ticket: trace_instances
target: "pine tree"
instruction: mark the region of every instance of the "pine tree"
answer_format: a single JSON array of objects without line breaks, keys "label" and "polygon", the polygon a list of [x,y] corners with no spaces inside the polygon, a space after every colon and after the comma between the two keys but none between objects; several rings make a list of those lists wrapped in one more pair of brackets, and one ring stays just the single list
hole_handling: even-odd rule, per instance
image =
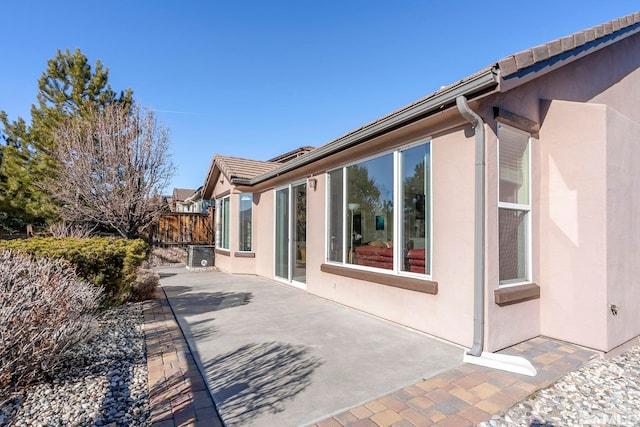
[{"label": "pine tree", "polygon": [[38,82],[37,104],[31,106],[31,124],[27,125],[24,119],[20,118],[10,122],[5,111],[0,112],[0,122],[3,128],[0,149],[0,225],[9,230],[24,230],[24,226],[29,223],[40,227],[56,218],[56,210],[51,196],[39,185],[48,178],[58,175],[58,166],[51,155],[56,143],[53,136],[56,129],[69,117],[84,118],[93,111],[98,111],[113,103],[121,103],[128,109],[132,103],[132,89],[117,94],[108,83],[108,69],[98,60],[92,70],[87,58],[78,48],[72,54],[68,49],[63,52],[58,50],[56,56],[48,61],[48,65]]}]

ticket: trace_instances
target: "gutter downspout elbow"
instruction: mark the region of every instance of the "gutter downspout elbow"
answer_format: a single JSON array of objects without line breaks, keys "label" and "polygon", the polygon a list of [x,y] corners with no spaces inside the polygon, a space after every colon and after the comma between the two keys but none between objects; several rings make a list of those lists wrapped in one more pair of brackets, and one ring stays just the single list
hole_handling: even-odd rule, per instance
[{"label": "gutter downspout elbow", "polygon": [[474,247],[474,327],[473,348],[467,353],[473,356],[480,357],[482,353],[484,341],[484,276],[485,240],[485,137],[484,122],[478,114],[471,110],[464,95],[460,95],[455,99],[458,110],[463,117],[473,125],[475,136],[475,224]]}]

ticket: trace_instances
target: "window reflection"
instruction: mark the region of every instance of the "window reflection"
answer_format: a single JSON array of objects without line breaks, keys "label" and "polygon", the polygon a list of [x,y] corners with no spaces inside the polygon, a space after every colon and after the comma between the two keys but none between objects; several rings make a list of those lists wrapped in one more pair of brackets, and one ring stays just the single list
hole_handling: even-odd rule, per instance
[{"label": "window reflection", "polygon": [[[329,172],[328,197],[328,261],[409,273],[430,274],[430,257],[427,252],[430,247],[431,208],[430,203],[430,143],[426,143],[384,155]],[[394,204],[396,194],[400,205],[397,210]],[[397,236],[394,226],[398,220]]]},{"label": "window reflection", "polygon": [[394,252],[393,248],[394,238],[393,224],[394,212],[393,202],[394,198],[393,177],[393,154],[388,154],[346,168],[347,190],[347,203],[350,228],[350,237],[348,241],[349,257],[347,263],[387,269],[393,269]]}]

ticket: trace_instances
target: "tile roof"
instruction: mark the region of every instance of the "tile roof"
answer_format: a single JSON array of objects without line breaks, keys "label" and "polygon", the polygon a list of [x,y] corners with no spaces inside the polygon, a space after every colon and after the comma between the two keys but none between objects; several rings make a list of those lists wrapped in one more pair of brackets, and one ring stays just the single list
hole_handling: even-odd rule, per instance
[{"label": "tile roof", "polygon": [[568,36],[557,39],[539,46],[533,47],[506,57],[498,61],[497,64],[501,71],[501,75],[503,78],[516,73],[521,70],[525,69],[571,51],[577,48],[584,47],[605,37],[632,26],[640,26],[640,12],[636,12],[631,14],[585,30],[580,31]]},{"label": "tile roof", "polygon": [[183,201],[192,195],[193,195],[196,190],[192,189],[173,188],[173,201]]},{"label": "tile roof", "polygon": [[240,178],[241,179],[250,179],[270,171],[281,165],[281,163],[260,161],[228,156],[215,155],[214,162],[228,179]]}]

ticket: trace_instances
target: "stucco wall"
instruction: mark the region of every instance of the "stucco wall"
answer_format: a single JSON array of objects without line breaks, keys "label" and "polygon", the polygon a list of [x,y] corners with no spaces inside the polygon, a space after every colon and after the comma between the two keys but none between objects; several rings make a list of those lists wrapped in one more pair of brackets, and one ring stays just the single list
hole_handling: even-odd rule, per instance
[{"label": "stucco wall", "polygon": [[269,278],[273,278],[274,272],[274,194],[274,190],[266,190],[262,192],[254,194],[254,211],[253,215],[254,221],[254,251],[256,255],[256,274]]},{"label": "stucco wall", "polygon": [[317,181],[316,190],[307,187],[307,250],[306,254],[307,270],[307,291],[314,294],[326,296],[331,292],[332,284],[324,280],[320,271],[320,265],[325,261],[325,234],[326,220],[325,216],[326,208],[325,199],[327,178],[327,174],[321,174],[314,177]]},{"label": "stucco wall", "polygon": [[[612,109],[608,109],[606,114],[607,128],[607,148],[606,152],[607,164],[607,298],[602,304],[616,304],[619,308],[617,316],[607,309],[608,332],[607,351],[635,337],[640,335],[640,317],[637,312],[640,305],[640,146],[640,123]],[[640,86],[640,80],[636,86]]]},{"label": "stucco wall", "polygon": [[539,219],[541,239],[536,255],[540,258],[541,316],[541,332],[545,335],[601,350],[607,350],[607,309],[606,304],[607,288],[607,159],[606,106],[554,100],[543,106],[545,113],[540,133],[540,164],[541,170]]},{"label": "stucco wall", "polygon": [[[640,51],[640,34],[617,43],[616,48],[606,48],[549,73],[541,69],[538,78],[507,92],[490,96],[472,105],[487,121],[486,162],[485,350],[494,351],[540,334],[607,351],[640,333],[640,318],[633,313],[640,304],[640,289],[634,281],[640,276],[638,222],[640,206],[640,154],[640,55],[628,54]],[[318,180],[316,191],[308,187],[307,270],[307,291],[468,347],[473,339],[474,187],[474,135],[453,108],[442,113],[378,137],[373,140],[266,183],[264,187],[294,182],[313,172]],[[438,282],[438,295],[431,295],[320,272],[326,251],[326,169],[426,137],[438,132],[432,143],[433,227],[432,279]],[[492,108],[498,106],[542,125],[531,144],[532,174],[532,225],[533,281],[541,287],[541,299],[500,307],[494,303],[494,291],[498,288],[497,145]],[[269,278],[274,276],[274,190],[267,188],[254,194],[254,259],[239,262],[217,255],[216,264],[226,271],[249,271],[252,264],[256,274]],[[237,245],[237,199],[232,202],[232,245]],[[618,316],[611,315],[609,303],[622,306]],[[224,183],[215,192],[225,191]]]},{"label": "stucco wall", "polygon": [[432,139],[433,223],[433,238],[432,279],[438,282],[438,295],[426,294],[321,272],[320,265],[325,259],[325,239],[326,174],[320,177],[317,191],[309,193],[309,220],[314,222],[308,231],[308,246],[313,249],[308,256],[308,291],[315,294],[468,347],[471,346],[473,335],[473,225],[474,203],[474,141],[469,129],[460,129]]}]

